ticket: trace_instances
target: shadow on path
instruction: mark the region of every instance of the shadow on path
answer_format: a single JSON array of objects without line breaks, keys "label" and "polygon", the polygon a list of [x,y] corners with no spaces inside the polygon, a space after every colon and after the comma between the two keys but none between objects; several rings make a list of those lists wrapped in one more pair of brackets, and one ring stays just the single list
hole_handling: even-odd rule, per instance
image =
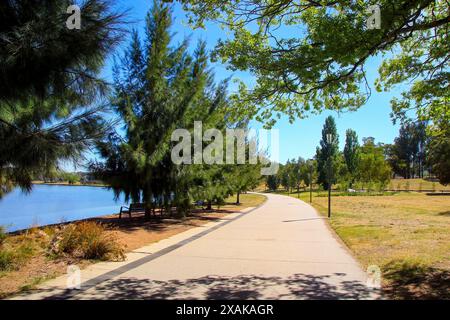
[{"label": "shadow on path", "polygon": [[[233,277],[209,276],[198,278],[183,280],[155,281],[148,279],[126,278],[122,277],[118,279],[105,282],[86,292],[81,291],[79,295],[69,297],[73,299],[213,299],[323,299],[368,299],[373,291],[359,282],[353,281],[339,281],[345,274],[338,273],[330,275],[316,276],[301,274],[296,274],[286,278],[280,277],[269,277],[250,275],[244,275]],[[341,284],[337,286],[329,283],[331,278]],[[53,296],[48,299],[65,299],[65,296]]]}]

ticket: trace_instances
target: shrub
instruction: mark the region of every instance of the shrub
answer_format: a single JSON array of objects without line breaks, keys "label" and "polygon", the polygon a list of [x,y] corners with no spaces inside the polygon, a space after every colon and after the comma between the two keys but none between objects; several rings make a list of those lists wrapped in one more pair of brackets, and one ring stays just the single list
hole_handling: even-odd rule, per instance
[{"label": "shrub", "polygon": [[31,243],[25,242],[16,247],[9,247],[3,246],[5,247],[0,248],[0,271],[10,271],[18,269],[22,265],[30,258],[31,258],[34,252],[34,249]]},{"label": "shrub", "polygon": [[14,254],[11,250],[7,250],[2,248],[1,250],[0,248],[0,271],[8,271],[15,268],[15,259]]},{"label": "shrub", "polygon": [[2,226],[0,226],[0,247],[1,247],[7,236],[6,231],[5,233],[5,228]]},{"label": "shrub", "polygon": [[102,224],[90,221],[85,221],[77,223],[70,224],[62,228],[59,232],[55,233],[54,237],[51,243],[51,253],[58,255],[69,255],[77,258],[101,260],[124,260],[124,248],[111,233],[106,232],[106,228]]}]

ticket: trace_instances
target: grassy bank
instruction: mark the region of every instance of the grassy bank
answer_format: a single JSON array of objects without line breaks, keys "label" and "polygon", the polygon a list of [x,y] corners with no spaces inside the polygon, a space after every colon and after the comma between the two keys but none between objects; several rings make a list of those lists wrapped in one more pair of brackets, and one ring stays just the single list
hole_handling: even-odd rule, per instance
[{"label": "grassy bank", "polygon": [[195,227],[201,226],[209,222],[218,220],[230,213],[250,207],[254,207],[264,202],[266,198],[260,195],[248,194],[241,194],[241,205],[235,205],[236,197],[229,197],[221,207],[215,205],[211,211],[197,209],[183,219],[164,218],[147,220],[141,215],[137,214],[130,218],[118,219],[117,215],[112,215],[89,219],[83,221],[40,228],[34,228],[15,234],[9,235],[0,231],[0,299],[21,291],[31,289],[44,281],[55,277],[64,274],[68,265],[75,264],[82,268],[101,260],[120,260],[123,254],[133,250]]},{"label": "grassy bank", "polygon": [[[332,218],[330,222],[331,226],[352,251],[365,268],[370,265],[378,265],[383,273],[383,286],[386,293],[392,298],[401,299],[419,298],[423,299],[434,298],[450,298],[450,196],[433,197],[417,193],[390,193],[389,195],[367,196],[340,196],[332,197]],[[327,198],[324,193],[313,193],[313,206],[323,215],[327,214]],[[304,201],[309,202],[309,193],[304,193],[299,196]],[[297,194],[290,195],[297,198]]]}]

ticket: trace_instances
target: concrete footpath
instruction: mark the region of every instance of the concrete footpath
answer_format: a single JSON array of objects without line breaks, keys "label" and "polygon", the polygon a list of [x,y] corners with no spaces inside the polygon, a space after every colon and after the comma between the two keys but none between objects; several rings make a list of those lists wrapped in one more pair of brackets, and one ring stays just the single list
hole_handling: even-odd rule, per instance
[{"label": "concrete footpath", "polygon": [[98,263],[81,271],[81,289],[66,289],[67,275],[45,283],[32,293],[15,297],[17,299],[373,299],[379,297],[378,293],[366,286],[366,274],[347,250],[333,235],[323,218],[310,206],[302,201],[286,196],[267,194],[268,201],[256,209],[230,215],[218,222],[214,222],[176,235],[170,238],[134,251],[129,254],[126,261]]}]

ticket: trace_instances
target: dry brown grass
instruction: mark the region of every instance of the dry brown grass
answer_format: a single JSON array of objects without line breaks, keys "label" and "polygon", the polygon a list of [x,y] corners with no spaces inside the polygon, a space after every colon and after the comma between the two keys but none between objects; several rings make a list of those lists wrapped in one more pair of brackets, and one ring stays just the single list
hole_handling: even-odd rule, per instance
[{"label": "dry brown grass", "polygon": [[[365,267],[372,265],[380,266],[384,275],[384,289],[394,298],[450,298],[450,196],[428,196],[416,193],[402,193],[390,196],[341,196],[332,198],[332,218],[330,223],[333,228]],[[320,212],[325,215],[327,211],[327,197],[314,197],[313,206]],[[302,197],[306,200],[306,194]]]},{"label": "dry brown grass", "polygon": [[427,190],[444,191],[450,191],[450,185],[445,186],[441,184],[437,181],[433,181],[422,179],[391,179],[390,184],[386,187],[390,190],[408,190],[406,189],[417,191]]}]

